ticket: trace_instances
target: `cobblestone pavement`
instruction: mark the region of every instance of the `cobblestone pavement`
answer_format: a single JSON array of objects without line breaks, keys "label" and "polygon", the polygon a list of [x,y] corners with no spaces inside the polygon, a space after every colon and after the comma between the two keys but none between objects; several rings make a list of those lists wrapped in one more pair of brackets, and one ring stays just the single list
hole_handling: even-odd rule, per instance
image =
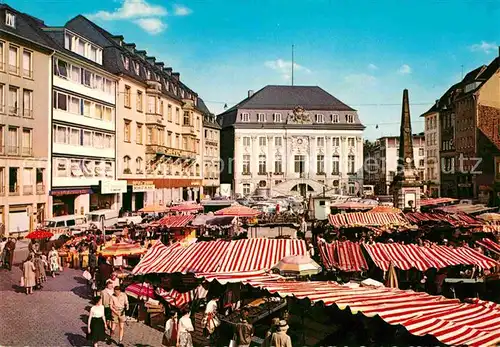
[{"label": "cobblestone pavement", "polygon": [[[33,295],[26,295],[19,286],[21,274],[18,263],[11,272],[4,269],[0,270],[0,346],[26,346],[31,347],[86,346],[90,345],[85,338],[86,326],[90,305],[87,287],[80,271],[71,269],[67,269],[55,278],[49,277],[42,290],[35,291]],[[124,345],[130,347],[161,346],[162,333],[147,326],[142,323],[130,322],[125,327]],[[27,256],[27,250],[21,246],[15,256],[15,264]]]}]

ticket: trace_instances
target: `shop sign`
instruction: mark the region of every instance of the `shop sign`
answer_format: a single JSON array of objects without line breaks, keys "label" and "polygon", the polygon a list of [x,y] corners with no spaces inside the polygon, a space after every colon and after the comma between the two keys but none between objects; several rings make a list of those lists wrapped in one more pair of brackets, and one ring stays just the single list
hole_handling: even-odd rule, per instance
[{"label": "shop sign", "polygon": [[73,195],[77,195],[92,194],[92,190],[88,189],[64,189],[60,190],[51,190],[50,193],[51,196],[56,196]]},{"label": "shop sign", "polygon": [[200,186],[201,185],[199,181],[191,181],[190,184],[192,186]]},{"label": "shop sign", "polygon": [[153,191],[156,189],[155,185],[153,181],[133,181],[132,184],[132,191],[135,192],[142,192]]},{"label": "shop sign", "polygon": [[177,157],[181,157],[182,152],[179,150],[174,148],[166,147],[164,153],[165,151],[165,155],[173,156]]},{"label": "shop sign", "polygon": [[101,194],[109,194],[126,193],[127,191],[127,182],[123,180],[108,180],[106,181],[100,181],[101,185]]},{"label": "shop sign", "polygon": [[463,188],[466,187],[470,187],[472,186],[471,183],[459,183],[458,186],[459,187]]}]

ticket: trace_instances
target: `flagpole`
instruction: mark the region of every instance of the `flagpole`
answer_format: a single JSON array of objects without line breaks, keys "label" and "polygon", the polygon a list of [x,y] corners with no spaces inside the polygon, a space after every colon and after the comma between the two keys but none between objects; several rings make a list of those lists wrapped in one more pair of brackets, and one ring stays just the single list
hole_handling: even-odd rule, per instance
[{"label": "flagpole", "polygon": [[292,45],[292,65],[291,82],[292,87],[294,84],[294,45]]}]

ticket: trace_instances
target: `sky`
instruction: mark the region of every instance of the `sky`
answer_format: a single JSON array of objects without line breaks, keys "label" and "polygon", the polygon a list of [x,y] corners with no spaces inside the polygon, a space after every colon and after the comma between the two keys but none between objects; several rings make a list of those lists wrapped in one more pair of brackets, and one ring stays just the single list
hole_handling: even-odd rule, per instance
[{"label": "sky", "polygon": [[374,139],[383,136],[398,135],[403,88],[409,90],[413,132],[423,131],[423,118],[419,117],[454,83],[458,82],[463,74],[479,66],[490,63],[498,53],[500,38],[500,1],[405,1],[261,0],[257,1],[237,0],[187,0],[183,2],[163,0],[12,0],[6,2],[15,8],[44,20],[47,25],[61,25],[78,14],[83,14],[113,34],[123,35],[126,42],[132,42],[181,74],[181,80],[203,98],[212,112],[216,114],[246,98],[249,89],[256,91],[269,84],[291,84],[292,49],[294,45],[294,85],[318,85],[357,111],[365,128],[365,138]]}]

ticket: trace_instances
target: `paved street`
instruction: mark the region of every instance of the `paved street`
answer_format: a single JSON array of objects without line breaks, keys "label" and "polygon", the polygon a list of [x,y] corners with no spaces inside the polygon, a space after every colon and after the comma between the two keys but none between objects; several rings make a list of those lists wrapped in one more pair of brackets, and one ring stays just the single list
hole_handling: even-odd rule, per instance
[{"label": "paved street", "polygon": [[[81,276],[82,272],[68,269],[54,279],[50,277],[42,290],[28,297],[19,286],[21,272],[18,264],[12,272],[5,270],[0,270],[0,295],[2,306],[0,317],[0,346],[86,346],[90,344],[85,340],[86,324],[90,307],[86,284]],[[140,323],[130,322],[126,328],[124,340],[125,346],[156,346],[161,345],[161,333]],[[27,249],[19,249],[16,254],[15,263],[19,263],[27,254]]]}]

